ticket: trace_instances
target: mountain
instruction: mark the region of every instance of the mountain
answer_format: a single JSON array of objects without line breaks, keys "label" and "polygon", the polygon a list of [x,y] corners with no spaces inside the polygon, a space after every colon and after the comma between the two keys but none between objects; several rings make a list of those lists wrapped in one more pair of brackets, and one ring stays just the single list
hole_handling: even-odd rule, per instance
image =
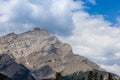
[{"label": "mountain", "polygon": [[100,71],[104,71],[104,69],[100,68],[98,65],[93,62],[92,62],[86,58],[85,57],[74,54],[73,55],[72,49],[70,45],[66,43],[62,43],[57,37],[49,34],[47,30],[38,28],[34,28],[36,29],[19,34],[11,33],[7,35],[3,36],[0,37],[0,54],[4,54],[3,53],[10,55],[17,63],[21,63],[22,64],[26,67],[35,75],[37,79],[55,78],[56,73],[61,73],[63,77],[64,76],[65,76],[73,74],[76,72],[86,72],[91,71],[98,70],[98,72]]}]

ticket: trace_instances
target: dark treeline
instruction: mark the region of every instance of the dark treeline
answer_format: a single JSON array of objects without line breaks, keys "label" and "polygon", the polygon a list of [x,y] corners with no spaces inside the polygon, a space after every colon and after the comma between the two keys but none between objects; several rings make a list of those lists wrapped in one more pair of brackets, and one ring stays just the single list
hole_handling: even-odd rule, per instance
[{"label": "dark treeline", "polygon": [[110,73],[105,74],[92,71],[90,71],[85,73],[77,72],[68,76],[62,76],[62,74],[60,73],[56,73],[56,78],[54,79],[41,79],[44,80],[117,80],[115,79],[114,79],[112,74]]}]

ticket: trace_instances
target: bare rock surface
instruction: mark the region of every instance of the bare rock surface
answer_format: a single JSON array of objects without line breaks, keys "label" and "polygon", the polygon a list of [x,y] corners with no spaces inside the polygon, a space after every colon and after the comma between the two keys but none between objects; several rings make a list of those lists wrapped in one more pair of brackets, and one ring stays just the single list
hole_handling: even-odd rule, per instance
[{"label": "bare rock surface", "polygon": [[7,54],[1,54],[0,57],[0,76],[3,75],[4,75],[4,77],[0,77],[0,80],[36,80],[32,74],[26,67],[21,64],[19,64],[12,58]]},{"label": "bare rock surface", "polygon": [[[92,70],[96,69],[97,70],[102,70],[98,65],[90,61],[86,58],[85,57],[73,54],[71,47],[69,44],[63,43],[62,42],[58,40],[58,38],[54,36],[49,34],[47,30],[35,28],[35,29],[32,30],[24,33],[19,34],[11,33],[7,35],[0,37],[0,54],[5,53],[6,53],[12,56],[18,63],[22,63],[24,65],[33,72],[33,74],[37,76],[38,79],[43,78],[47,78],[52,77],[54,76],[56,72],[60,72],[64,75],[72,74],[73,73],[77,71],[83,71],[83,72]],[[46,71],[41,71],[44,70]]]}]

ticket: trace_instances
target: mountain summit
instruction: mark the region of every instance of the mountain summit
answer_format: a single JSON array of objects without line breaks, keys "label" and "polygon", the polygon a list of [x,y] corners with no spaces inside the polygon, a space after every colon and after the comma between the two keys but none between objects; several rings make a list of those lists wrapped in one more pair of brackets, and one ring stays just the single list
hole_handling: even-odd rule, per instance
[{"label": "mountain summit", "polygon": [[72,49],[70,45],[66,43],[62,43],[58,38],[54,36],[49,34],[47,30],[43,29],[36,28],[30,31],[19,34],[11,33],[7,35],[0,37],[0,54],[1,54],[5,53],[10,55],[13,59],[14,58],[17,63],[21,63],[22,64],[26,67],[35,75],[37,79],[47,78],[51,78],[55,76],[56,73],[61,73],[63,76],[70,75],[76,72],[84,72],[96,70],[101,71],[105,71],[96,64],[92,62],[86,58],[82,56],[74,54],[73,55]]}]

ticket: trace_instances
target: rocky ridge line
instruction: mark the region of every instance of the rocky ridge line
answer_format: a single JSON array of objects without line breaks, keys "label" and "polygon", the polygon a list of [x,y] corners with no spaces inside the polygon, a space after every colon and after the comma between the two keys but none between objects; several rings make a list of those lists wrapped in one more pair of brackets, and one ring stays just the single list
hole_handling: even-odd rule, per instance
[{"label": "rocky ridge line", "polygon": [[60,72],[64,75],[68,75],[78,71],[87,72],[85,71],[98,70],[103,70],[96,64],[90,61],[86,58],[85,57],[74,54],[73,54],[71,46],[69,44],[63,43],[62,42],[58,40],[58,38],[54,36],[49,34],[47,30],[43,29],[36,28],[32,30],[24,33],[19,34],[11,33],[7,35],[0,37],[0,54],[5,53],[6,53],[13,56],[18,63],[22,63],[24,65],[33,72],[33,73],[38,79],[45,78],[49,78],[54,77],[56,72]]}]

